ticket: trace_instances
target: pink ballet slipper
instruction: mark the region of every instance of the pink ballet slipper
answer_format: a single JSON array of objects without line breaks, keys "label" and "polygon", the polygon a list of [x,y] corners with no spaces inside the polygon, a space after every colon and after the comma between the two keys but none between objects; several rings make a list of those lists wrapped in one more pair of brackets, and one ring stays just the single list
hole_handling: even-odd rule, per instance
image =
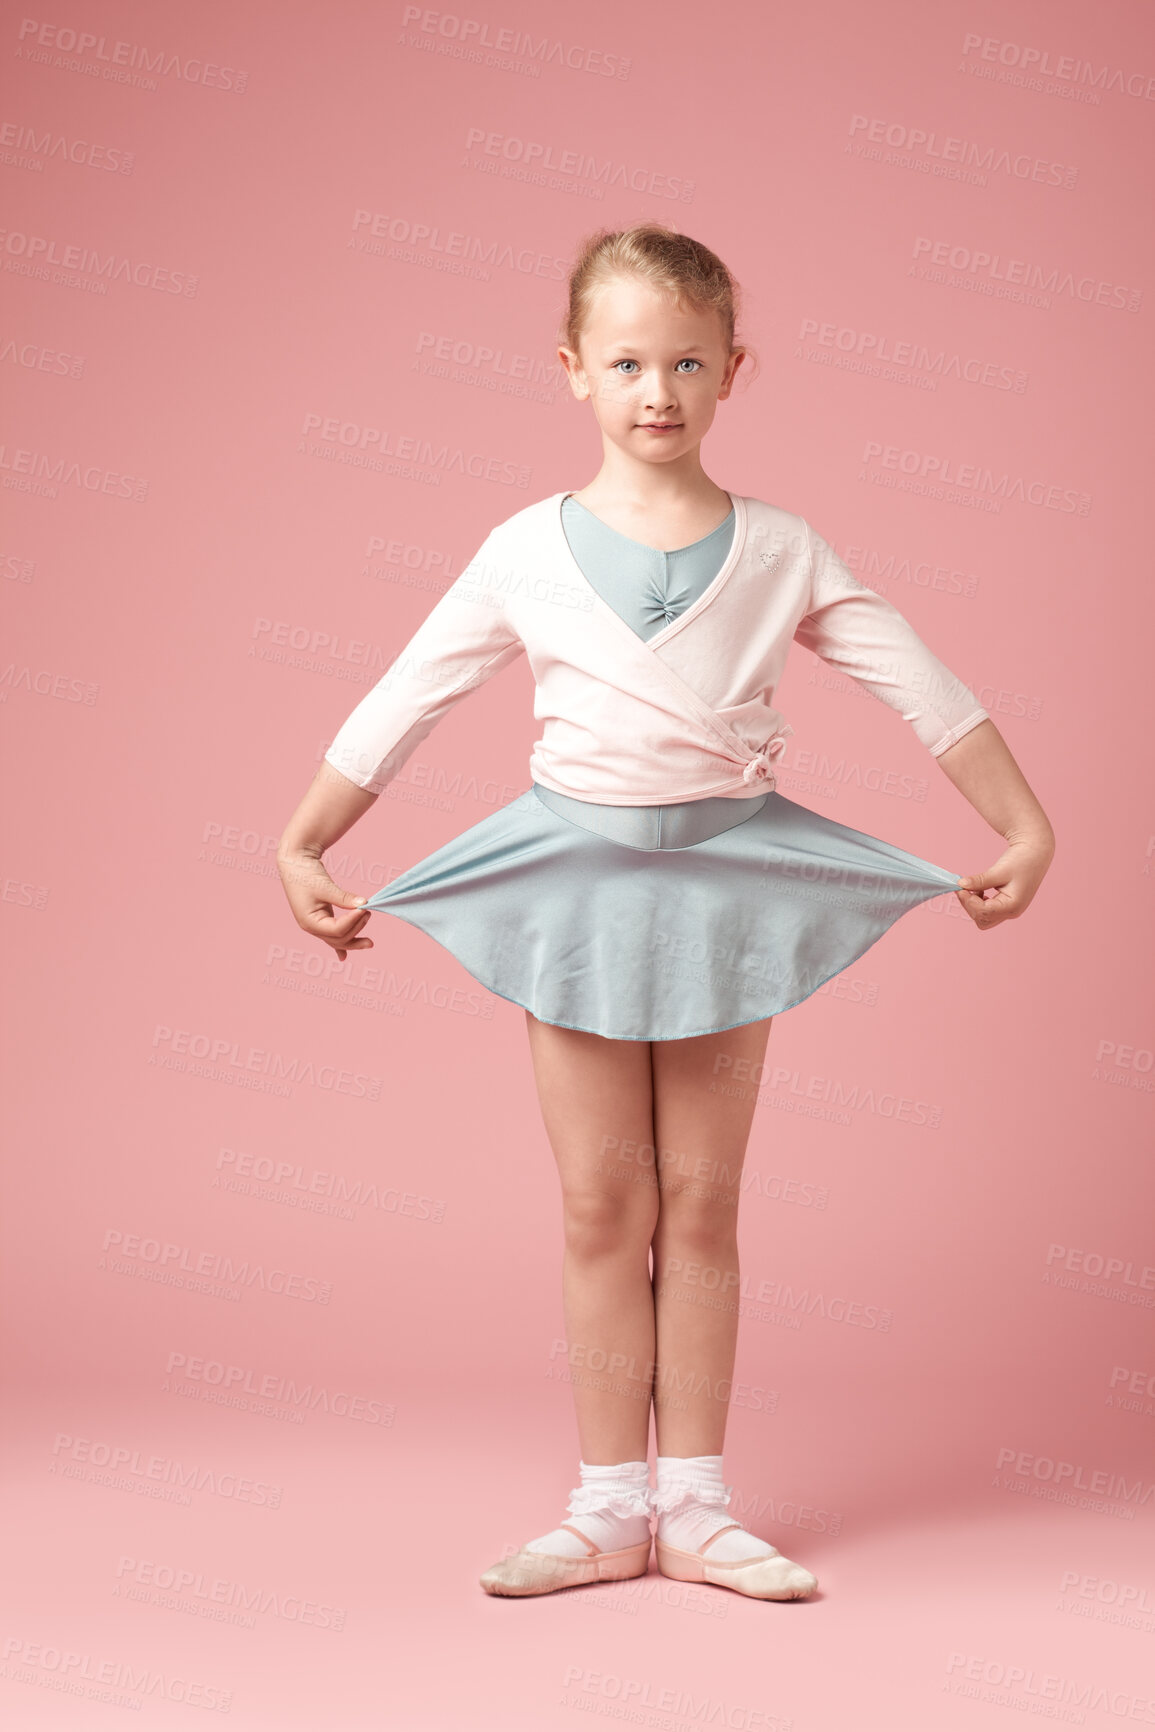
[{"label": "pink ballet slipper", "polygon": [[524,1547],[512,1556],[495,1564],[480,1577],[480,1584],[487,1593],[510,1597],[522,1597],[547,1593],[563,1588],[600,1582],[624,1580],[647,1574],[652,1540],[611,1552],[602,1552],[587,1536],[568,1524],[562,1522],[561,1527],[581,1539],[589,1550],[584,1558],[528,1551]]},{"label": "pink ballet slipper", "polygon": [[709,1546],[721,1535],[743,1526],[736,1522],[717,1530],[693,1553],[670,1546],[655,1537],[658,1570],[665,1576],[681,1581],[719,1585],[755,1598],[781,1600],[806,1597],[819,1585],[814,1575],[785,1557],[773,1547],[771,1555],[730,1562],[713,1562],[704,1556]]}]

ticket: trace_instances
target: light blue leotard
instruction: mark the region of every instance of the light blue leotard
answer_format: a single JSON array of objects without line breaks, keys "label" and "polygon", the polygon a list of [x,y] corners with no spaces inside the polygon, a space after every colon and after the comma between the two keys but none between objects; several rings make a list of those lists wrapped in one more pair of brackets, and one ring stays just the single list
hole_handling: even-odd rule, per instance
[{"label": "light blue leotard", "polygon": [[719,526],[692,544],[671,551],[661,551],[612,529],[570,494],[562,502],[562,522],[572,553],[592,587],[643,640],[651,638],[699,598],[722,567],[733,540],[735,523],[733,507]]},{"label": "light blue leotard", "polygon": [[[570,494],[562,501],[562,522],[571,551],[590,585],[639,637],[647,641],[692,605],[711,584],[729,553],[735,530],[734,509],[711,533],[682,548],[664,551],[635,540],[610,527]],[[608,806],[563,795],[534,783],[538,798],[560,815],[624,845],[645,849],[686,847],[740,824],[760,810],[768,796],[764,793],[749,799],[708,797],[671,805]]]}]

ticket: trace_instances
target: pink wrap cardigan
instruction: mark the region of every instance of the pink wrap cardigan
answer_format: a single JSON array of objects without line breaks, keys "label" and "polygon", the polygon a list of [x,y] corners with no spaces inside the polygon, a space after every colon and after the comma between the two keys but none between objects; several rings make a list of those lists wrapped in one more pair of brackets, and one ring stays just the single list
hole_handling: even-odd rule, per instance
[{"label": "pink wrap cardigan", "polygon": [[375,686],[357,703],[324,755],[327,762],[358,786],[379,794],[450,707],[525,652],[536,683],[534,713],[543,725],[528,765],[533,780],[561,794],[608,805],[672,804],[708,797],[746,797],[775,788],[774,764],[794,730],[773,704],[791,644],[799,642],[898,712],[935,757],[988,717],[971,690],[932,654],[894,605],[862,583],[802,517],[752,497],[732,495],[736,526],[728,556],[703,595],[655,635],[643,641],[589,584],[570,550],[561,521],[562,492],[525,507],[497,526]]}]

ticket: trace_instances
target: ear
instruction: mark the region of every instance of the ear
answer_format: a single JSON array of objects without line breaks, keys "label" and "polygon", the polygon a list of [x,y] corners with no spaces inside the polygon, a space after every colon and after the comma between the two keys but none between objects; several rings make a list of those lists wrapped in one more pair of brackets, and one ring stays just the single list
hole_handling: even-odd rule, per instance
[{"label": "ear", "polygon": [[577,354],[563,345],[559,345],[557,353],[566,371],[573,394],[579,400],[587,400],[591,394],[589,384]]},{"label": "ear", "polygon": [[747,351],[740,349],[732,353],[727,363],[723,378],[723,382],[718,394],[719,400],[729,397],[738,368],[747,357]]}]

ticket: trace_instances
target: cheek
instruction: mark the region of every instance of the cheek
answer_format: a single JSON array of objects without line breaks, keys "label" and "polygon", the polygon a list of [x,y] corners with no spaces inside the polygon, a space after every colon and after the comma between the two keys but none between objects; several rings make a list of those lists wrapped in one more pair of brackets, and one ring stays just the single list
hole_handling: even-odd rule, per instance
[{"label": "cheek", "polygon": [[616,405],[629,405],[637,388],[632,380],[623,378],[619,375],[610,375],[602,381],[599,392],[599,401],[611,408]]}]

